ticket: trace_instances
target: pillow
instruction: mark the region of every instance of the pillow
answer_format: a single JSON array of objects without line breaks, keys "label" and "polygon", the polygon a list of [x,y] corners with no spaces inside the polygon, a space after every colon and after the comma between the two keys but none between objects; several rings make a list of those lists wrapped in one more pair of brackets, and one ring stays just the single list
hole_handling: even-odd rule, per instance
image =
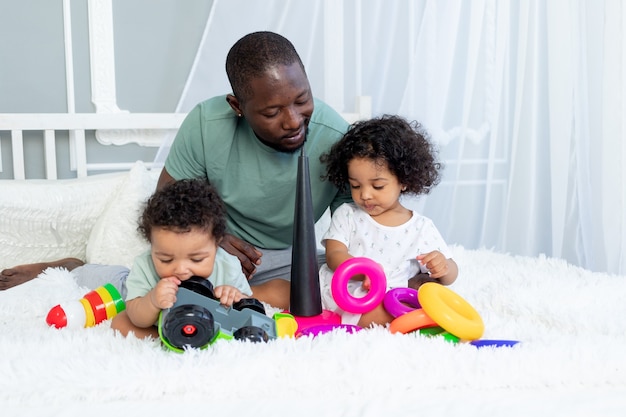
[{"label": "pillow", "polygon": [[22,264],[56,260],[67,257],[74,257],[85,261],[86,253],[86,244],[93,226],[102,213],[107,202],[121,183],[126,173],[100,174],[84,178],[60,180],[0,180],[0,269]]},{"label": "pillow", "polygon": [[97,220],[88,239],[86,251],[86,258],[88,263],[111,265],[122,265],[130,268],[135,257],[149,248],[149,243],[137,232],[138,220],[145,202],[155,190],[160,171],[149,171],[142,162],[136,162],[115,194],[108,202],[103,212]]}]

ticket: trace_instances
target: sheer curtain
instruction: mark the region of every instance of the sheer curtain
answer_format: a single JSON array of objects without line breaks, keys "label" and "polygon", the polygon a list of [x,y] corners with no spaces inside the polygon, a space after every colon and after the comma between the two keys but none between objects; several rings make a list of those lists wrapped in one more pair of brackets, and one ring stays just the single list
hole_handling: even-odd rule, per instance
[{"label": "sheer curtain", "polygon": [[[487,0],[372,0],[250,1],[215,1],[199,51],[177,110],[185,112],[202,99],[230,91],[224,71],[224,61],[228,48],[241,36],[255,30],[275,30],[292,40],[304,61],[315,95],[342,111],[351,111],[355,95],[371,95],[374,114],[395,113],[424,123],[438,145],[445,166],[442,183],[428,195],[406,200],[406,204],[433,219],[448,242],[471,248],[487,247],[514,254],[556,256],[591,270],[626,274],[624,247],[626,240],[626,150],[625,140],[626,103],[626,7],[618,0],[530,0],[522,2]],[[157,163],[167,154],[168,144],[164,144],[157,157]]]}]

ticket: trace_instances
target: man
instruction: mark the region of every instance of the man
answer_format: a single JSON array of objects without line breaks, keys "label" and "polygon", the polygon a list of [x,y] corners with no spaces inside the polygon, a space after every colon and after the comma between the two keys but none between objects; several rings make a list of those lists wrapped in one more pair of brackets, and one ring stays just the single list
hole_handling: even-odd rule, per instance
[{"label": "man", "polygon": [[[341,116],[321,101],[314,99],[303,64],[292,43],[280,35],[270,32],[255,32],[245,36],[234,44],[226,58],[226,70],[232,89],[232,94],[212,98],[197,105],[188,115],[179,129],[158,182],[157,189],[174,180],[206,176],[219,192],[226,204],[228,233],[220,245],[228,252],[238,257],[252,288],[254,297],[280,308],[289,308],[290,269],[297,168],[300,147],[304,147],[309,159],[315,220],[319,219],[329,205],[333,209],[351,199],[350,194],[340,195],[334,185],[321,179],[326,170],[319,159],[347,130],[348,124]],[[1,272],[0,289],[5,289],[32,279],[49,266],[62,266],[73,270],[84,286],[90,267],[75,259],[68,258],[57,262],[18,266]]]}]

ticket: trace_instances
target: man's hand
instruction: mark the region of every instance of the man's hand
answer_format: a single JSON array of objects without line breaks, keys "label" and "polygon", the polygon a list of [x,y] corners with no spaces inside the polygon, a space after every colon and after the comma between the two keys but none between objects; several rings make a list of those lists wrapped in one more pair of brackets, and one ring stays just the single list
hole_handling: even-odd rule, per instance
[{"label": "man's hand", "polygon": [[221,247],[230,254],[235,256],[239,259],[242,266],[242,270],[248,280],[251,278],[256,270],[256,266],[260,265],[262,254],[253,246],[241,239],[229,234],[226,234],[220,243]]}]

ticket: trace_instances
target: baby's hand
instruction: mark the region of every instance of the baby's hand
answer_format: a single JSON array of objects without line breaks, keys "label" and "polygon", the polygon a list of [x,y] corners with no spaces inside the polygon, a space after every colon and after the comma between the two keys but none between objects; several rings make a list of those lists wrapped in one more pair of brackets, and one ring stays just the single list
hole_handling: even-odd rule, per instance
[{"label": "baby's hand", "polygon": [[233,303],[241,300],[244,296],[239,289],[232,286],[226,285],[217,286],[214,291],[216,298],[218,298],[221,304],[227,307],[231,307]]},{"label": "baby's hand", "polygon": [[362,288],[367,291],[369,291],[371,287],[371,280],[368,276],[364,276],[362,283]]},{"label": "baby's hand", "polygon": [[446,275],[449,271],[448,265],[447,261],[445,257],[441,252],[437,251],[433,251],[426,254],[418,255],[417,260],[429,270],[429,273],[432,278],[440,278]]},{"label": "baby's hand", "polygon": [[176,295],[181,282],[178,278],[172,277],[163,278],[159,281],[154,289],[150,291],[149,295],[152,303],[154,306],[160,309],[164,309],[172,307],[176,301]]}]

